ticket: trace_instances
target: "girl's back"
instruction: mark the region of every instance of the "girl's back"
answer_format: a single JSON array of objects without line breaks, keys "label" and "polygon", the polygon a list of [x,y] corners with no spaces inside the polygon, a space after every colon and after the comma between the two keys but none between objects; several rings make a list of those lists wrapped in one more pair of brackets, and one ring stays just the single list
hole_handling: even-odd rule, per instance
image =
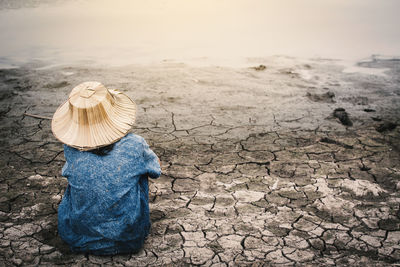
[{"label": "girl's back", "polygon": [[58,216],[59,233],[63,240],[67,242],[73,251],[91,252],[97,254],[112,254],[135,251],[141,248],[150,228],[148,201],[148,176],[156,178],[161,174],[157,156],[151,151],[143,138],[133,134],[128,134],[114,145],[111,151],[102,156],[89,151],[83,152],[65,145],[64,150],[66,163],[61,174],[68,178],[68,186],[63,199],[59,207]]},{"label": "girl's back", "polygon": [[148,176],[155,178],[159,177],[161,172],[158,158],[151,150],[143,138],[129,133],[136,117],[136,105],[128,96],[117,90],[110,90],[98,82],[85,82],[73,88],[69,95],[68,100],[58,107],[52,118],[52,130],[55,137],[65,144],[64,151],[66,162],[61,174],[68,179],[68,186],[58,209],[58,228],[61,238],[68,243],[73,251],[106,255],[136,251],[141,248],[150,228],[148,197]]}]

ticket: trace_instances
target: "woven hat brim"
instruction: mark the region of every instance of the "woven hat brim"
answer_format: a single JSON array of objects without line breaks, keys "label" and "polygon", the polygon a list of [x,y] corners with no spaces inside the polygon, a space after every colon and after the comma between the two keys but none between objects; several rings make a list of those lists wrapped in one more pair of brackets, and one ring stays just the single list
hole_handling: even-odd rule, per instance
[{"label": "woven hat brim", "polygon": [[72,117],[70,110],[68,101],[62,104],[56,111],[53,116],[51,128],[54,135],[58,140],[67,145],[83,151],[91,150],[109,145],[116,142],[126,135],[132,127],[136,118],[136,104],[126,95],[116,90],[108,89],[115,100],[113,104],[107,102],[101,103],[98,112],[87,112],[86,124],[78,124]]}]

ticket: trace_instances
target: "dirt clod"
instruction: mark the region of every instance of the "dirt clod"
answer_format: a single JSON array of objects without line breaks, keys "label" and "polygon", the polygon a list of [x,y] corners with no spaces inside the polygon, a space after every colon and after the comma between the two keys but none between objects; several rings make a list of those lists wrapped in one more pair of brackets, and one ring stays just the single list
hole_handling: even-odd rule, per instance
[{"label": "dirt clod", "polygon": [[391,131],[394,130],[397,126],[397,124],[391,122],[385,121],[387,122],[384,122],[377,126],[376,129],[379,132]]},{"label": "dirt clod", "polygon": [[346,112],[344,108],[336,108],[333,113],[333,115],[334,117],[339,119],[342,124],[346,126],[352,126],[353,124],[349,117],[348,113]]},{"label": "dirt clod", "polygon": [[335,94],[332,92],[328,91],[328,92],[321,94],[313,94],[309,92],[308,91],[306,95],[311,101],[318,102],[335,103],[334,96],[335,98]]}]

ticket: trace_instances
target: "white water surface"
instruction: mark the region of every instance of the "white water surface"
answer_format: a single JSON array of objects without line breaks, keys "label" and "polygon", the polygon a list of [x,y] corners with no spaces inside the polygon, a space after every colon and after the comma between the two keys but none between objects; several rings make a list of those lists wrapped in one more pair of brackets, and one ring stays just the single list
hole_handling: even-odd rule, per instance
[{"label": "white water surface", "polygon": [[328,58],[355,61],[377,54],[400,56],[400,0],[394,0],[201,0],[116,0],[112,1],[96,0],[44,1],[43,4],[38,0],[31,6],[25,4],[18,6],[12,1],[2,0],[0,4],[0,66],[6,67],[19,66],[27,63],[44,62],[48,65],[73,63],[109,65],[150,64],[165,61],[205,64],[236,65],[249,64],[248,58],[259,58],[277,55],[283,55],[304,58]]}]

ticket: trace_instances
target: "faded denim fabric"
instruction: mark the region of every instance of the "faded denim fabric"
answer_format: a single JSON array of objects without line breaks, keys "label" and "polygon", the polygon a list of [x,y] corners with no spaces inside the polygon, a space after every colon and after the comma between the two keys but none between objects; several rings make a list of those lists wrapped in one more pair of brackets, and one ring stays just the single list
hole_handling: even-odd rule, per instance
[{"label": "faded denim fabric", "polygon": [[105,255],[137,251],[141,248],[150,228],[150,223],[148,199],[148,176],[155,178],[160,177],[161,171],[157,156],[153,152],[142,137],[133,134],[129,134],[113,145],[113,149],[106,155],[100,156],[88,151],[83,152],[64,144],[64,151],[66,162],[62,170],[62,175],[68,179],[68,186],[58,210],[58,230],[61,237],[70,247],[72,251],[81,252],[89,252],[94,254]]}]

